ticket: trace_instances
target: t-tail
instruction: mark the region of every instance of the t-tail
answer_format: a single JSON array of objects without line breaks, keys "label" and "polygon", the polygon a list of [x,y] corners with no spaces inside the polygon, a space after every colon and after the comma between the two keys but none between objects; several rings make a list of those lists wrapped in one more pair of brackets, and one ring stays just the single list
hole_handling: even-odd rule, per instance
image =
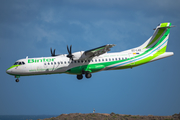
[{"label": "t-tail", "polygon": [[135,49],[139,49],[144,53],[140,53],[142,54],[136,57],[138,58],[135,58],[135,63],[137,66],[145,63],[153,61],[167,57],[174,55],[174,53],[172,52],[166,52],[166,49],[167,45],[170,32],[171,27],[175,27],[170,24],[172,23],[162,23],[158,25],[154,30],[155,30],[153,34],[145,43]]}]

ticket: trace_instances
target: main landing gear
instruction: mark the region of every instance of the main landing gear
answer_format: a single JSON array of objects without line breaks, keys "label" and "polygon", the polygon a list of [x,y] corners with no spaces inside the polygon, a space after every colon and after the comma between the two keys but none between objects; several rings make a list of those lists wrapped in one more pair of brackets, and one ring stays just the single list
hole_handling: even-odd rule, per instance
[{"label": "main landing gear", "polygon": [[[91,78],[92,76],[92,75],[89,71],[85,71],[87,72],[84,72],[86,78]],[[77,79],[80,80],[84,77],[83,76],[82,74],[78,75],[77,74]]]}]

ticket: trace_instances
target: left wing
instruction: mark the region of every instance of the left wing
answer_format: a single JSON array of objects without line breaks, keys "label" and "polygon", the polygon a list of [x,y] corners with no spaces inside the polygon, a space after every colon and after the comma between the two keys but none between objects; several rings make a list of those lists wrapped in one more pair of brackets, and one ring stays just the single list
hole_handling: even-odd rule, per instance
[{"label": "left wing", "polygon": [[89,50],[85,51],[85,55],[92,57],[97,56],[98,56],[107,52],[110,51],[110,47],[111,49],[114,45],[115,47],[115,44],[109,44],[96,48]]}]

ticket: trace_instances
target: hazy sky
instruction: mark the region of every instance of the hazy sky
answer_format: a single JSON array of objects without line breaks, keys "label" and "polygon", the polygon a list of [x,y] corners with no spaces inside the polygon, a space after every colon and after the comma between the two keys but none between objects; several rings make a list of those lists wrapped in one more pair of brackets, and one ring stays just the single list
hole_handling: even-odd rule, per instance
[{"label": "hazy sky", "polygon": [[[81,0],[23,0],[0,0],[0,58],[1,66],[0,71],[1,75],[0,84],[0,115],[40,115],[45,114],[52,115],[58,115],[64,113],[92,113],[94,107],[97,113],[111,113],[139,115],[170,115],[180,112],[180,74],[179,70],[180,64],[179,60],[180,58],[180,32],[179,28],[180,24],[180,0],[152,0],[148,1],[142,0]],[[14,77],[6,74],[6,70],[17,60],[27,57],[43,57],[50,56],[50,47],[55,48],[57,54],[67,53],[66,45],[72,45],[73,52],[87,50],[107,44],[117,44],[112,48],[110,52],[123,51],[141,45],[153,34],[153,30],[158,24],[163,22],[170,22],[177,27],[171,29],[167,50],[169,52],[174,52],[174,56],[150,63],[131,69],[112,71],[106,71],[92,74],[92,79],[77,80],[75,75],[60,74],[54,75],[29,76],[21,77],[19,83],[16,83]]]}]

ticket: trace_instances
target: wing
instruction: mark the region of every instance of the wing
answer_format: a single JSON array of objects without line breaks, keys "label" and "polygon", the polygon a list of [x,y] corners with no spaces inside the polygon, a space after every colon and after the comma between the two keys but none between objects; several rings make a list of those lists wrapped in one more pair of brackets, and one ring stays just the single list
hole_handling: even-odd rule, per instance
[{"label": "wing", "polygon": [[96,48],[89,50],[85,51],[85,55],[92,57],[94,56],[98,56],[107,52],[110,51],[110,47],[111,49],[114,45],[115,47],[115,44],[109,44]]}]

